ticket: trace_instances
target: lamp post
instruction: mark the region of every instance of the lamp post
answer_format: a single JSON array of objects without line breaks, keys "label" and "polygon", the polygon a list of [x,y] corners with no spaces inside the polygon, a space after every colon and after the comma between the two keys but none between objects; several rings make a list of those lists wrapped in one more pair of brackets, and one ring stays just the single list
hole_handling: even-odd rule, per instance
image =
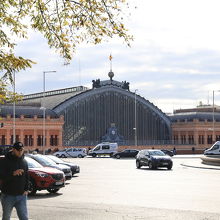
[{"label": "lamp post", "polygon": [[45,136],[46,132],[45,127],[45,118],[46,114],[45,101],[45,77],[46,73],[52,73],[57,71],[43,71],[43,104],[42,102],[43,106],[42,105],[43,113],[43,136],[42,151],[44,155],[45,153],[45,147],[46,143],[45,140],[46,142]]},{"label": "lamp post", "polygon": [[15,110],[15,90],[16,92],[15,85],[15,79],[16,81],[15,76],[15,72],[13,72],[13,91],[14,95],[13,106],[13,145],[15,143],[16,139],[16,134],[15,130],[16,126],[15,115],[16,117]]},{"label": "lamp post", "polygon": [[137,146],[137,96],[136,98],[137,94],[136,92],[139,90],[135,89],[135,129],[134,127],[135,133],[135,146]]},{"label": "lamp post", "polygon": [[[213,121],[212,128],[212,134],[213,138],[212,142],[214,142],[215,128],[215,117],[214,112],[215,114],[214,105],[215,101],[214,100],[215,94],[215,90],[213,90],[213,98],[212,113],[212,123]],[[220,90],[217,90],[218,93]]]}]

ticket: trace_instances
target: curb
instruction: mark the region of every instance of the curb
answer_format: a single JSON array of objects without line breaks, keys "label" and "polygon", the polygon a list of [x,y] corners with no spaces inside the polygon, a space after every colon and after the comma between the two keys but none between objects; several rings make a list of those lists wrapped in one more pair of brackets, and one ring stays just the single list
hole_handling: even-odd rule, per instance
[{"label": "curb", "polygon": [[194,168],[205,169],[218,170],[220,170],[220,168],[209,167],[197,166],[188,165],[184,164],[179,164],[186,167]]}]

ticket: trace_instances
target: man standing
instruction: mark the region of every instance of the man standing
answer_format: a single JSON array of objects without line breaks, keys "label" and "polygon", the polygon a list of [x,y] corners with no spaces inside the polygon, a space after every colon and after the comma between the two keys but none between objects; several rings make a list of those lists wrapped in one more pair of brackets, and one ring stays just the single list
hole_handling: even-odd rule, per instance
[{"label": "man standing", "polygon": [[0,179],[2,179],[2,184],[1,188],[2,194],[1,198],[2,208],[3,213],[2,220],[9,220],[14,206],[16,208],[17,214],[20,220],[28,220],[27,204],[28,184],[28,166],[26,161],[24,158],[24,145],[20,142],[16,142],[12,147],[12,151],[8,152],[5,157],[1,164],[0,173]]}]

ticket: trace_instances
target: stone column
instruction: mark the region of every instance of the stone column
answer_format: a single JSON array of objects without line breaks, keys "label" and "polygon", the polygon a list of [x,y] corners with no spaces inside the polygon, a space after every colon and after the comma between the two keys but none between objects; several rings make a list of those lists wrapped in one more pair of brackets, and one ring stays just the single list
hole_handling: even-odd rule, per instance
[{"label": "stone column", "polygon": [[59,130],[58,143],[58,147],[63,147],[62,138],[62,129]]},{"label": "stone column", "polygon": [[50,134],[48,129],[47,131],[47,127],[45,132],[46,134],[45,133],[46,139],[46,149],[45,150],[49,148],[50,148]]},{"label": "stone column", "polygon": [[33,148],[36,149],[37,147],[37,131],[38,130],[34,129],[33,138]]},{"label": "stone column", "polygon": [[197,148],[199,146],[198,139],[199,134],[198,136],[198,130],[197,130],[195,131],[194,132],[194,142]]},{"label": "stone column", "polygon": [[20,128],[20,140],[23,144],[24,142],[24,129],[22,128]]},{"label": "stone column", "polygon": [[207,145],[207,131],[205,131],[204,134],[204,144]]},{"label": "stone column", "polygon": [[176,132],[178,133],[178,144],[181,144],[181,138],[180,131]]},{"label": "stone column", "polygon": [[10,129],[7,129],[6,132],[6,145],[10,145],[10,137],[11,139],[10,135],[11,137],[10,133]]}]

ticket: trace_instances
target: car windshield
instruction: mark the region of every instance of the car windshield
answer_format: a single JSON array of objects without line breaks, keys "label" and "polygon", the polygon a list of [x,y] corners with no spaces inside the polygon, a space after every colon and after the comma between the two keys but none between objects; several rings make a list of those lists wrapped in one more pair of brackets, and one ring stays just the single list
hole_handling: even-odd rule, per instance
[{"label": "car windshield", "polygon": [[53,166],[57,164],[54,162],[54,161],[47,157],[42,155],[35,155],[34,158],[36,158],[37,161],[44,166]]},{"label": "car windshield", "polygon": [[49,155],[47,157],[52,160],[56,162],[57,163],[62,163],[65,162],[55,156]]},{"label": "car windshield", "polygon": [[43,166],[35,160],[31,158],[27,157],[25,157],[25,161],[26,160],[28,164],[28,168],[42,168]]},{"label": "car windshield", "polygon": [[157,150],[159,151],[149,151],[149,154],[153,156],[153,155],[160,156],[165,156],[165,154],[161,151]]},{"label": "car windshield", "polygon": [[209,150],[215,150],[219,149],[219,145],[215,145]]}]

